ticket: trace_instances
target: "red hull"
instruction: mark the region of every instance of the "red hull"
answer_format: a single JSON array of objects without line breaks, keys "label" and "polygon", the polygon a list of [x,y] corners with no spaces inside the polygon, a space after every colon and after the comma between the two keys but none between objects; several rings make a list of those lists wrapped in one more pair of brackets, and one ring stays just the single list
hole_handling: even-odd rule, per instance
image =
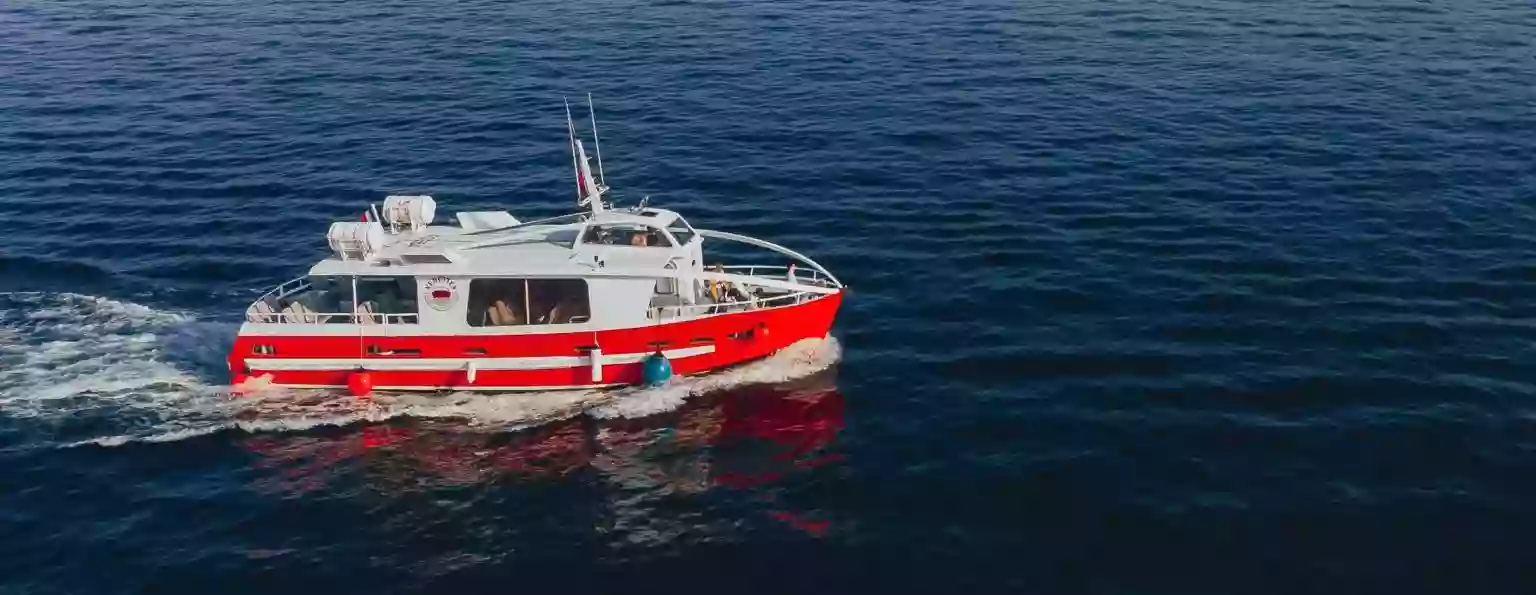
[{"label": "red hull", "polygon": [[[798,341],[827,336],[843,296],[838,292],[797,305],[725,314],[646,327],[566,333],[503,335],[342,336],[338,335],[242,335],[237,338],[228,359],[234,379],[268,376],[274,385],[317,387],[345,387],[349,376],[360,368],[370,374],[374,388],[386,390],[471,390],[577,388],[641,383],[640,357],[660,349],[685,355],[670,358],[675,374],[696,374],[768,356]],[[603,364],[600,381],[593,381],[591,364],[529,369],[478,369],[473,375],[458,362],[516,362],[520,358],[558,359],[580,357],[593,345],[600,347],[605,357],[634,361]],[[416,350],[408,355],[366,354],[373,349],[382,352]],[[312,363],[325,369],[291,369]],[[398,369],[432,367],[439,361],[444,369]],[[345,360],[333,368],[328,367],[328,360]],[[254,353],[259,345],[267,354]]]}]

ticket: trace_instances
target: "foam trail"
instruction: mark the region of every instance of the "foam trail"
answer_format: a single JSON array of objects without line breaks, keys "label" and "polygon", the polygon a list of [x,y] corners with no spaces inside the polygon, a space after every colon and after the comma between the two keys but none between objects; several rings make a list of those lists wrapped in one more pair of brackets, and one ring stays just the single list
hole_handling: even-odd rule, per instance
[{"label": "foam trail", "polygon": [[221,402],[218,389],[203,382],[197,369],[181,367],[164,358],[164,340],[191,322],[188,316],[106,298],[74,294],[0,293],[0,406],[0,419],[27,433],[47,433],[54,439],[80,433],[99,433],[101,426],[157,427],[184,416],[179,411],[207,409]]},{"label": "foam trail", "polygon": [[832,337],[798,342],[770,358],[711,375],[678,378],[662,387],[634,387],[616,390],[525,392],[494,394],[464,392],[445,395],[413,394],[380,394],[371,399],[358,399],[342,393],[271,388],[234,401],[241,409],[222,422],[141,435],[112,436],[80,441],[70,445],[118,446],[132,442],[168,442],[230,430],[252,433],[296,432],[320,427],[382,422],[393,418],[452,419],[463,421],[465,430],[512,431],[588,414],[600,419],[637,418],[679,409],[689,397],[746,385],[781,382],[815,374],[835,364],[840,357],[840,345]]},{"label": "foam trail", "polygon": [[593,407],[587,413],[600,419],[644,417],[678,409],[689,397],[746,385],[776,383],[812,375],[834,365],[841,358],[841,346],[834,337],[829,336],[823,339],[808,339],[797,342],[766,359],[708,375],[676,378],[664,386],[620,389],[611,402]]}]

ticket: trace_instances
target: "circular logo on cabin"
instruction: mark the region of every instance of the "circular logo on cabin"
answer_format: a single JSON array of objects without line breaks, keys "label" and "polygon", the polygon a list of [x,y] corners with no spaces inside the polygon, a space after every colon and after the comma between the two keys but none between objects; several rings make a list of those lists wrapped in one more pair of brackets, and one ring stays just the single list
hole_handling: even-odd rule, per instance
[{"label": "circular logo on cabin", "polygon": [[424,286],[424,292],[428,306],[437,311],[446,311],[452,308],[458,296],[457,283],[452,279],[440,276],[429,279]]}]

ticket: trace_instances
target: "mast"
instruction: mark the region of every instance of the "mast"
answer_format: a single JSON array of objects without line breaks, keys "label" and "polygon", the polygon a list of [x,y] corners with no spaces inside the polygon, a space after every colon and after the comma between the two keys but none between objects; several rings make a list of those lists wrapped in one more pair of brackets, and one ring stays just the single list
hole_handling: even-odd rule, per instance
[{"label": "mast", "polygon": [[583,197],[579,166],[577,164],[576,139],[574,125],[569,106],[568,99],[564,99],[567,119],[568,131],[568,141],[570,146],[573,163],[573,173],[577,180],[576,195],[578,206],[580,206]]},{"label": "mast", "polygon": [[577,201],[578,207],[590,206],[591,211],[594,215],[605,211],[601,196],[607,188],[600,185],[593,178],[583,144],[576,134],[569,108],[568,99],[565,103],[567,115],[568,132],[572,145],[573,167],[575,171],[577,184]]},{"label": "mast", "polygon": [[593,105],[590,91],[587,95],[589,110],[589,117],[593,130],[595,151],[599,168],[598,174],[599,180],[599,184],[606,187],[606,177],[603,168],[603,164],[601,156],[600,140],[599,138],[595,115],[595,109]]}]

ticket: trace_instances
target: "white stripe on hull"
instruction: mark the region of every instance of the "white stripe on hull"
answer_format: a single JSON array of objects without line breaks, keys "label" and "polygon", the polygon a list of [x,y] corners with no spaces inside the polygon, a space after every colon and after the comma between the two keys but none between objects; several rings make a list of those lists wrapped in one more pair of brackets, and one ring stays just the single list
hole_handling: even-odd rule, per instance
[{"label": "white stripe on hull", "polygon": [[[259,358],[246,359],[246,363],[254,375],[262,371],[324,371],[364,369],[370,371],[456,371],[466,369],[471,363],[479,371],[519,371],[576,368],[592,365],[589,356],[548,356],[500,358],[489,357],[469,358]],[[662,352],[668,359],[678,359],[714,353],[714,344],[667,350]],[[651,353],[626,353],[622,354],[605,354],[600,357],[602,365],[632,364],[642,362]]]},{"label": "white stripe on hull", "polygon": [[[533,392],[544,391],[598,389],[626,386],[626,383],[605,383],[603,384],[531,386],[509,385],[500,386],[486,385],[440,386],[405,386],[384,385],[371,387],[375,391],[426,391],[430,392],[455,391]],[[306,389],[330,389],[343,390],[348,388],[342,385],[296,384],[278,384],[274,385],[283,388]]]}]

